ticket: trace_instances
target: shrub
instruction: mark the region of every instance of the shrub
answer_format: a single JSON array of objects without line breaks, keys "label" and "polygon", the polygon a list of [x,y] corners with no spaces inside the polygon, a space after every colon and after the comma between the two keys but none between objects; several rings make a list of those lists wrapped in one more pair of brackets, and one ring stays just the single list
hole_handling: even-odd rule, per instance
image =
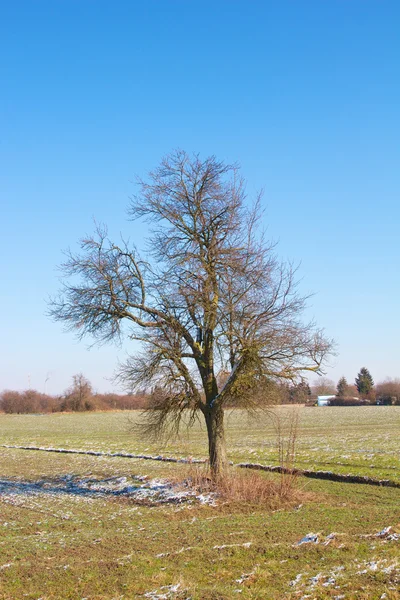
[{"label": "shrub", "polygon": [[41,393],[35,390],[28,389],[22,392],[7,390],[3,391],[0,395],[0,410],[1,410],[8,414],[23,414],[45,412],[54,412],[54,411],[59,403],[56,398]]},{"label": "shrub", "polygon": [[361,399],[350,397],[334,397],[329,400],[329,406],[361,406],[370,405],[371,403],[369,400],[365,399]]},{"label": "shrub", "polygon": [[182,483],[184,488],[189,488],[199,494],[215,493],[217,497],[225,502],[243,505],[260,505],[273,510],[301,502],[305,498],[305,493],[297,488],[295,484],[298,478],[291,475],[281,475],[272,477],[259,471],[231,468],[215,481],[211,478],[208,467],[191,466],[189,474]]}]

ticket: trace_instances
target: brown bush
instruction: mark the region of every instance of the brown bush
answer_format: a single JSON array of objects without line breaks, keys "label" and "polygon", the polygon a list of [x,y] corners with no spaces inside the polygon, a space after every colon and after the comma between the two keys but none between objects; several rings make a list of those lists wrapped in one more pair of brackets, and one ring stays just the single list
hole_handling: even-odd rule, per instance
[{"label": "brown bush", "polygon": [[149,396],[145,394],[130,394],[122,395],[110,393],[106,394],[97,394],[94,396],[94,400],[97,410],[134,410],[147,408],[149,403]]},{"label": "brown bush", "polygon": [[55,398],[39,392],[38,391],[29,389],[22,392],[7,390],[3,391],[0,395],[0,409],[6,413],[11,414],[13,413],[20,414],[48,412],[54,412],[59,404],[59,401]]},{"label": "brown bush", "polygon": [[288,505],[299,500],[300,493],[295,484],[298,477],[291,475],[281,475],[276,479],[270,478],[258,472],[241,470],[239,471],[229,471],[218,483],[218,493],[223,499],[237,503],[241,503],[262,505],[271,509],[277,509],[284,505]]},{"label": "brown bush", "polygon": [[188,477],[182,482],[183,487],[193,490],[200,494],[215,493],[218,498],[225,502],[243,505],[258,505],[273,510],[297,503],[304,499],[304,493],[297,486],[297,475],[280,475],[272,477],[258,471],[239,469],[233,467],[215,481],[211,478],[208,467],[192,466],[189,471]]}]

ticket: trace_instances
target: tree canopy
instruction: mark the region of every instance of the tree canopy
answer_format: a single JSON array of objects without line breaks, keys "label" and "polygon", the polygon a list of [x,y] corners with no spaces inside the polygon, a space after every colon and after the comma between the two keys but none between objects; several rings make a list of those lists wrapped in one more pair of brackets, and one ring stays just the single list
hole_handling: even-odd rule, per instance
[{"label": "tree canopy", "polygon": [[101,343],[124,336],[141,343],[141,351],[134,354],[121,369],[120,378],[132,388],[157,388],[152,409],[147,414],[147,431],[160,431],[171,425],[179,426],[182,415],[189,413],[192,420],[201,413],[206,421],[209,443],[210,464],[214,474],[220,473],[226,464],[223,416],[226,403],[242,406],[257,406],[267,394],[269,382],[285,380],[299,382],[305,372],[319,373],[333,345],[313,323],[304,323],[302,319],[306,300],[298,291],[293,266],[278,261],[272,244],[267,242],[259,228],[261,213],[260,197],[250,206],[246,200],[245,184],[235,165],[227,165],[212,156],[204,160],[178,150],[162,160],[159,167],[138,183],[138,193],[131,200],[130,213],[131,219],[143,219],[149,223],[148,253],[142,255],[132,243],[117,244],[108,238],[106,229],[99,227],[94,236],[81,240],[81,253],[70,252],[62,268],[65,278],[62,294],[51,302],[51,315],[82,337],[89,335]]}]

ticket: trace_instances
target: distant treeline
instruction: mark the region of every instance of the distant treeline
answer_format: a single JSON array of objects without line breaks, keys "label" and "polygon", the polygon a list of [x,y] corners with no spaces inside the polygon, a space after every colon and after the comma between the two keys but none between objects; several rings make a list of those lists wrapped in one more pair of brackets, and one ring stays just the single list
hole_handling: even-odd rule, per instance
[{"label": "distant treeline", "polygon": [[[42,393],[36,390],[30,389],[21,392],[12,390],[6,390],[0,393],[0,412],[11,414],[48,413],[96,411],[129,410],[139,410],[147,408],[152,404],[152,400],[157,391],[156,389],[151,393],[122,394],[110,393],[101,394],[93,393],[90,389],[84,390],[78,388],[59,396],[54,396]],[[269,395],[268,404],[280,404],[304,402],[305,398],[296,394],[291,395],[275,390],[275,394]]]},{"label": "distant treeline", "polygon": [[[164,392],[161,388],[156,388],[150,392],[143,390],[137,393],[125,394],[108,393],[100,394],[94,391],[91,384],[81,373],[73,376],[71,385],[62,395],[53,396],[30,389],[22,392],[7,390],[0,393],[0,411],[11,414],[71,412],[144,409],[157,405],[157,395]],[[366,369],[362,369],[360,373],[367,371],[369,388],[366,394],[361,393],[354,384],[348,384],[344,377],[340,379],[335,389],[334,382],[326,378],[321,378],[310,387],[308,383],[304,381],[296,384],[292,383],[278,383],[270,381],[255,392],[254,400],[256,405],[303,404],[310,406],[316,405],[318,395],[328,395],[332,396],[328,403],[332,406],[359,406],[371,404],[400,405],[400,379],[388,379],[374,386],[372,379]],[[227,402],[227,407],[240,407],[240,404]],[[224,374],[222,374],[219,382],[222,387],[224,383]]]},{"label": "distant treeline", "polygon": [[0,411],[10,414],[14,413],[21,414],[35,413],[80,412],[86,411],[127,410],[143,409],[147,407],[149,400],[149,396],[141,394],[123,395],[111,393],[101,394],[93,394],[82,399],[65,396],[53,396],[42,393],[35,390],[27,390],[22,392],[7,390],[0,393]]},{"label": "distant treeline", "polygon": [[144,392],[135,394],[119,394],[111,393],[101,394],[94,392],[91,383],[81,374],[72,376],[72,385],[60,396],[53,396],[30,389],[22,392],[7,390],[0,393],[0,411],[10,414],[15,413],[19,414],[36,413],[75,412],[113,410],[128,410],[143,409],[148,406],[150,396]]},{"label": "distant treeline", "polygon": [[[9,414],[72,412],[145,409],[153,405],[153,400],[163,390],[156,388],[147,394],[145,390],[134,394],[121,394],[111,393],[101,394],[94,392],[91,384],[81,373],[72,377],[72,384],[62,395],[54,396],[30,389],[21,392],[10,390],[6,390],[0,393],[0,411]],[[260,396],[270,404],[305,403],[310,400],[311,392],[309,386],[303,383],[296,385],[282,385],[270,383],[265,389],[259,390]],[[233,408],[237,404],[227,404]]]}]

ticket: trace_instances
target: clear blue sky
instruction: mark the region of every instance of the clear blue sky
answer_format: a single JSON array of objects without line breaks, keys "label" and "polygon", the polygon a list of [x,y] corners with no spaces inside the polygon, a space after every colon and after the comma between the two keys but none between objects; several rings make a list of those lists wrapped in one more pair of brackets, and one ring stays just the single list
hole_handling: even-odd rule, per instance
[{"label": "clear blue sky", "polygon": [[112,346],[89,350],[45,316],[47,296],[58,289],[56,266],[62,261],[62,250],[93,229],[92,218],[107,223],[113,236],[121,231],[139,241],[143,233],[126,220],[125,210],[135,174],[144,175],[168,152],[176,147],[241,163],[250,195],[264,187],[265,223],[272,238],[279,241],[279,255],[300,263],[301,291],[315,293],[308,312],[338,343],[338,353],[326,375],[336,380],[343,374],[352,382],[360,367],[367,366],[376,380],[400,375],[399,165],[400,151],[400,3],[396,0],[191,1],[17,0],[0,4],[0,196],[1,200],[0,389],[34,387],[42,391],[48,375],[47,392],[62,392],[75,372],[83,372],[100,391],[113,388],[108,379],[125,351]]}]

